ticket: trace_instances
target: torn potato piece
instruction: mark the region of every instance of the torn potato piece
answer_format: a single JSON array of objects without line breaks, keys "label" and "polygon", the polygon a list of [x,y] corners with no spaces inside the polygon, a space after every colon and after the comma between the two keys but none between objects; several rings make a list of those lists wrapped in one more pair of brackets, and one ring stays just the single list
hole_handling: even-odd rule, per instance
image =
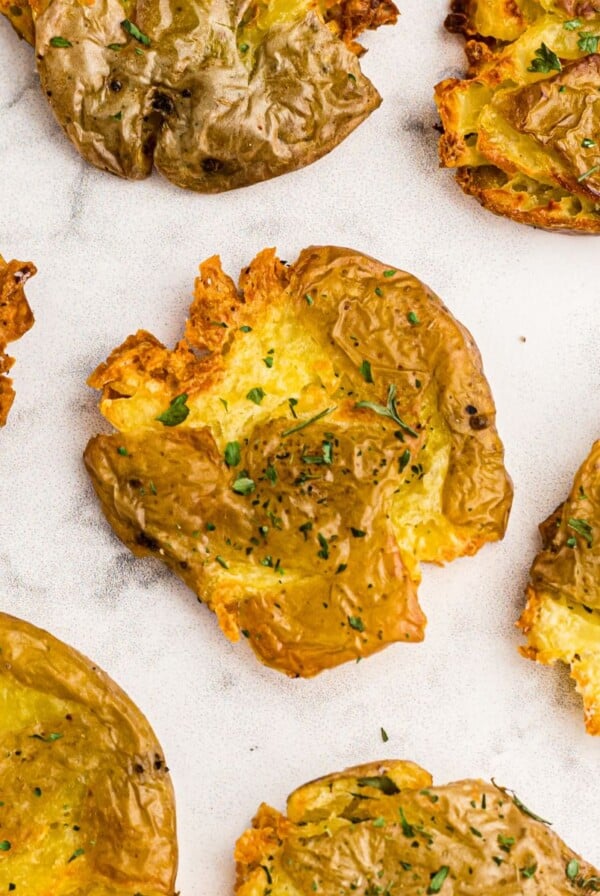
[{"label": "torn potato piece", "polygon": [[0,614],[0,703],[2,710],[0,717],[0,892],[35,896],[165,896],[173,896],[177,858],[174,797],[162,750],[146,719],[125,694],[88,659],[42,630],[5,614]]},{"label": "torn potato piece", "polygon": [[600,10],[590,3],[574,12],[575,4],[550,1],[509,3],[517,22],[507,30],[509,20],[501,13],[506,4],[501,0],[491,3],[474,1],[454,4],[455,12],[448,26],[475,38],[465,45],[470,66],[466,79],[447,79],[436,86],[436,100],[444,128],[439,147],[442,166],[457,168],[457,180],[464,190],[493,212],[539,227],[583,233],[600,233],[600,146],[597,139],[600,128],[600,98],[597,87],[600,70]]},{"label": "torn potato piece", "polygon": [[6,353],[7,344],[21,338],[34,324],[34,317],[24,293],[24,286],[28,279],[36,273],[36,268],[32,263],[15,261],[6,262],[0,254],[0,426],[4,426],[15,397],[12,379],[7,375],[15,360]]},{"label": "torn potato piece", "polygon": [[396,21],[398,12],[392,0],[319,0],[275,0],[267,5],[254,0],[226,4],[216,0],[203,4],[121,2],[117,0],[29,0],[18,0],[18,5],[0,0],[0,7],[21,34],[30,39],[33,29],[40,81],[58,122],[84,158],[99,168],[129,179],[147,178],[154,166],[176,185],[210,194],[262,181],[307,165],[333,149],[377,107],[382,100],[372,83],[362,74],[357,57],[363,50],[354,40],[363,30]]},{"label": "torn potato piece", "polygon": [[559,660],[570,666],[571,675],[583,699],[587,732],[600,736],[600,441],[597,441],[576,475],[569,497],[541,527],[543,545],[532,566],[527,594],[528,602],[518,624],[527,637],[528,645],[521,650],[523,655],[544,664],[552,664]]},{"label": "torn potato piece", "polygon": [[243,635],[264,663],[292,675],[310,676],[350,659],[369,655],[396,641],[421,641],[425,622],[416,597],[420,561],[444,563],[503,537],[513,493],[503,462],[503,448],[495,428],[495,408],[473,339],[429,290],[415,278],[351,250],[323,246],[305,250],[292,266],[278,261],[273,250],[264,250],[241,274],[239,288],[222,270],[217,257],[203,263],[184,337],[172,352],[144,330],[129,338],[90,376],[89,384],[101,390],[100,410],[119,432],[92,438],[84,459],[108,522],[135,554],[160,557],[216,613],[222,629],[232,641]]},{"label": "torn potato piece", "polygon": [[386,761],[360,766],[321,779],[301,787],[288,798],[287,817],[263,803],[250,828],[239,838],[235,852],[237,871],[236,896],[307,896],[313,892],[328,896],[354,892],[360,895],[394,893],[404,896],[444,893],[484,896],[523,893],[539,896],[562,896],[594,891],[600,887],[599,872],[568,848],[541,818],[532,813],[514,794],[504,788],[478,780],[467,780],[435,787],[429,774],[410,762]]}]

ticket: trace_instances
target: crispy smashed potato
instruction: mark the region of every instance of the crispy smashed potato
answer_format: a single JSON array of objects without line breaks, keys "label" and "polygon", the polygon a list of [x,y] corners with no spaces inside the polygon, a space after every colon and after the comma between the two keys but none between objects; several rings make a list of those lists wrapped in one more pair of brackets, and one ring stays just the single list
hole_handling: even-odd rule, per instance
[{"label": "crispy smashed potato", "polygon": [[382,99],[370,81],[362,74],[357,57],[363,50],[354,40],[363,30],[396,21],[398,12],[392,0],[286,0],[195,3],[157,2],[135,4],[132,0],[17,0],[0,0],[0,7],[22,37],[34,41],[42,88],[61,126],[85,159],[100,168],[129,179],[147,178],[154,166],[176,185],[209,194],[258,182],[307,165],[333,149],[379,105]]},{"label": "crispy smashed potato", "polygon": [[102,391],[100,410],[120,432],[91,439],[84,460],[110,525],[134,554],[157,556],[179,575],[216,614],[224,633],[234,642],[243,634],[263,663],[293,675],[309,676],[348,660],[368,655],[395,641],[421,641],[426,621],[417,601],[420,562],[446,563],[503,536],[513,494],[495,424],[495,408],[473,339],[422,282],[351,250],[326,247],[306,249],[291,267],[279,261],[272,250],[265,250],[241,273],[239,289],[214,257],[203,263],[184,337],[172,352],[145,330],[129,337],[89,378],[90,385]]},{"label": "crispy smashed potato", "polygon": [[174,796],[160,745],[143,715],[117,686],[90,661],[49,634],[6,614],[0,614],[0,745],[0,893],[14,892],[16,896],[173,896],[177,860]]},{"label": "crispy smashed potato", "polygon": [[521,650],[524,656],[545,664],[561,661],[570,666],[570,672],[584,703],[586,730],[593,735],[600,735],[600,441],[598,441],[579,470],[568,498],[540,527],[544,544],[531,569],[527,606],[518,624],[527,637],[528,646]]},{"label": "crispy smashed potato", "polygon": [[236,896],[307,896],[313,892],[327,896],[352,893],[362,896],[395,893],[410,896],[438,893],[459,896],[506,896],[514,894],[556,896],[600,891],[600,873],[569,849],[552,830],[511,792],[496,785],[473,779],[436,787],[427,772],[410,762],[387,761],[355,767],[300,787],[288,798],[287,817],[263,803],[254,819],[252,828],[243,834],[236,845],[237,879]]},{"label": "crispy smashed potato", "polygon": [[4,426],[15,397],[12,379],[7,375],[15,360],[6,353],[7,344],[20,338],[30,329],[34,322],[34,317],[24,293],[24,286],[28,279],[36,273],[36,268],[32,263],[13,260],[7,263],[0,254],[0,426]]},{"label": "crispy smashed potato", "polygon": [[436,86],[436,99],[443,127],[439,150],[442,166],[457,168],[457,180],[465,192],[475,196],[484,207],[520,222],[552,230],[565,230],[577,233],[600,233],[600,95],[597,90],[600,76],[600,0],[455,0],[446,27],[463,32],[470,38],[466,46],[469,68],[466,79],[447,79]]}]

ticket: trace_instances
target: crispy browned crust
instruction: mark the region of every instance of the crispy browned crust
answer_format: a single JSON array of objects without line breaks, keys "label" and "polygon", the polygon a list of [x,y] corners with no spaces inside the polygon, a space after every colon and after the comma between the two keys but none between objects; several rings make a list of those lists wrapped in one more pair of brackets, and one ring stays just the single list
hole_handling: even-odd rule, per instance
[{"label": "crispy browned crust", "polygon": [[[599,55],[588,51],[579,38],[588,29],[592,35],[598,28],[582,18],[599,14],[598,0],[588,3],[570,2],[541,5],[532,0],[454,0],[447,26],[469,37],[465,47],[468,66],[464,79],[448,79],[437,85],[435,94],[443,129],[439,144],[441,166],[458,169],[456,179],[464,191],[493,213],[539,228],[579,234],[600,233],[600,184],[593,142],[588,139],[597,132],[595,102]],[[556,55],[545,68],[539,57],[543,47]],[[582,15],[581,23],[567,24],[568,15]]]},{"label": "crispy browned crust", "polygon": [[593,735],[600,735],[600,442],[596,442],[576,475],[568,498],[541,524],[542,546],[532,565],[527,593],[527,604],[517,624],[526,636],[528,642],[520,651],[525,657],[549,666],[558,661],[566,663],[584,703],[586,730]]},{"label": "crispy browned crust", "polygon": [[163,751],[148,721],[124,692],[90,660],[44,631],[7,614],[0,614],[0,646],[2,653],[3,723],[0,735],[0,772],[5,806],[2,819],[2,837],[15,847],[3,853],[1,875],[8,889],[31,896],[48,896],[55,893],[92,894],[96,896],[174,896],[177,856],[174,793]]},{"label": "crispy browned crust", "polygon": [[[473,552],[504,533],[513,494],[495,424],[495,407],[473,339],[429,290],[415,278],[354,251],[333,247],[312,247],[290,266],[280,263],[273,250],[264,250],[242,273],[238,287],[213,257],[203,264],[184,337],[172,352],[144,330],[129,338],[90,376],[89,385],[102,390],[100,409],[121,432],[92,438],[85,452],[86,465],[110,525],[135,554],[159,556],[214,611],[225,634],[234,641],[243,635],[264,663],[292,675],[308,676],[395,643],[421,640],[426,622],[415,596],[419,561],[442,563]],[[186,395],[191,413],[173,427],[163,426],[158,417],[180,395]],[[393,389],[400,413],[413,424],[403,433],[397,421],[371,408],[384,406]],[[241,458],[230,470],[223,451],[232,440],[238,444]],[[236,492],[237,467],[251,480],[248,496]],[[258,404],[248,395],[260,386]],[[332,453],[323,461],[323,445]]]},{"label": "crispy browned crust", "polygon": [[531,813],[511,791],[494,783],[467,779],[442,786],[434,785],[428,772],[409,762],[389,760],[351,768],[299,787],[288,799],[286,816],[263,803],[251,826],[239,839],[235,851],[237,870],[236,896],[306,896],[314,891],[326,896],[353,893],[393,893],[414,896],[437,892],[431,881],[444,866],[447,877],[441,892],[496,896],[511,892],[542,896],[569,896],[595,889],[598,871],[569,848],[545,821]]},{"label": "crispy browned crust", "polygon": [[[516,222],[547,230],[555,230],[575,234],[600,234],[600,213],[583,212],[578,200],[565,191],[545,187],[517,176],[512,179],[498,169],[491,166],[487,168],[458,168],[456,175],[456,180],[466,194],[474,196],[482,206],[495,214],[512,219]],[[527,187],[531,187],[532,193],[528,192]]]},{"label": "crispy browned crust", "polygon": [[24,293],[24,286],[28,279],[36,273],[36,268],[32,263],[15,261],[6,262],[0,255],[0,427],[5,424],[15,396],[11,378],[7,375],[15,360],[6,353],[7,344],[20,338],[30,329],[34,322],[34,317]]},{"label": "crispy browned crust", "polygon": [[383,25],[391,25],[396,23],[400,12],[392,0],[339,0],[330,0],[330,4],[325,14],[325,21],[333,23],[339,36],[359,55],[365,50],[360,44],[356,43],[356,39],[366,30],[373,30]]}]

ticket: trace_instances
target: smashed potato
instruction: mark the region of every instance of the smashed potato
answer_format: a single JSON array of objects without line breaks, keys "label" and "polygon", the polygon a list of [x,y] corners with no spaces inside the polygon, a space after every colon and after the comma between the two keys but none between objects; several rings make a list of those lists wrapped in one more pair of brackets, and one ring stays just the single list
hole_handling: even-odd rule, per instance
[{"label": "smashed potato", "polygon": [[6,614],[0,614],[0,892],[27,896],[173,896],[177,860],[174,796],[160,745],[143,715],[117,686],[90,661],[49,634]]},{"label": "smashed potato", "polygon": [[254,819],[252,828],[243,834],[236,845],[237,879],[236,896],[306,896],[312,892],[328,896],[350,893],[365,896],[396,893],[411,896],[438,893],[459,896],[503,896],[518,894],[557,896],[600,891],[600,873],[569,849],[541,818],[533,814],[510,790],[478,780],[466,780],[444,786],[432,786],[431,775],[411,762],[387,761],[352,768],[300,787],[288,798],[287,817],[263,803]]},{"label": "smashed potato", "polygon": [[7,375],[15,360],[6,353],[7,344],[20,338],[30,329],[34,322],[34,317],[24,293],[24,286],[28,279],[36,273],[36,268],[32,263],[13,260],[7,263],[0,254],[0,426],[4,426],[15,397],[12,379]]},{"label": "smashed potato", "polygon": [[600,736],[600,441],[598,441],[579,470],[568,498],[540,527],[544,544],[531,569],[527,606],[518,624],[527,637],[528,646],[521,650],[524,656],[545,664],[561,661],[570,666],[570,672],[583,699],[587,732]]},{"label": "smashed potato", "polygon": [[101,390],[100,410],[119,432],[90,439],[84,460],[105,513],[116,534],[136,554],[160,557],[214,611],[225,634],[234,642],[243,634],[263,663],[292,675],[311,676],[328,667],[375,652],[395,641],[421,641],[426,621],[417,601],[420,562],[446,563],[503,536],[513,493],[503,462],[503,448],[495,428],[495,408],[473,339],[429,290],[415,278],[351,250],[325,247],[306,249],[291,267],[277,259],[273,250],[264,250],[241,274],[239,288],[222,270],[218,257],[203,263],[184,337],[172,352],[145,330],[131,336],[90,376],[89,385]]},{"label": "smashed potato", "polygon": [[487,209],[520,222],[544,228],[583,233],[600,233],[600,148],[597,142],[600,128],[600,98],[597,87],[600,74],[600,1],[590,0],[455,0],[446,25],[452,30],[462,30],[470,39],[466,47],[470,67],[466,79],[447,79],[436,86],[436,99],[443,127],[439,148],[442,166],[457,168],[457,179],[464,191],[476,197]]},{"label": "smashed potato", "polygon": [[0,8],[23,37],[34,40],[42,88],[60,125],[85,159],[95,166],[128,179],[147,178],[153,166],[178,186],[210,194],[258,182],[305,166],[332,150],[381,103],[377,90],[362,73],[357,58],[362,49],[354,40],[364,29],[395,22],[398,12],[392,0],[276,0],[266,5],[258,0],[181,4],[176,0],[135,4],[130,0],[17,0],[0,0]]}]

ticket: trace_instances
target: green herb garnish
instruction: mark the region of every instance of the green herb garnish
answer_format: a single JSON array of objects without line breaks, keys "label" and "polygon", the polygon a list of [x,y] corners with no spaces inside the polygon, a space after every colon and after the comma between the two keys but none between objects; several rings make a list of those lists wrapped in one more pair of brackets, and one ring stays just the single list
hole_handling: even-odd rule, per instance
[{"label": "green herb garnish", "polygon": [[600,170],[600,165],[596,165],[589,169],[577,178],[577,181],[581,183],[587,179]]},{"label": "green herb garnish", "polygon": [[594,147],[598,144],[593,139],[589,138],[584,138],[581,143],[581,147],[586,149],[589,148]]},{"label": "green herb garnish", "polygon": [[262,359],[267,368],[271,369],[273,366],[274,360],[272,355],[268,355]]},{"label": "green herb garnish", "polygon": [[70,863],[85,853],[85,850],[82,848],[77,848],[69,858],[67,863]]},{"label": "green herb garnish", "polygon": [[500,849],[507,853],[509,853],[512,847],[515,843],[515,837],[507,837],[500,834],[497,839]]},{"label": "green herb garnish", "polygon": [[363,777],[357,779],[357,784],[359,788],[370,787],[381,791],[386,795],[394,795],[400,793],[400,790],[392,779],[386,775],[379,775],[381,776]]},{"label": "green herb garnish", "polygon": [[245,496],[253,492],[256,488],[255,481],[246,476],[240,476],[232,483],[232,490],[238,494]]},{"label": "green herb garnish", "polygon": [[571,859],[568,863],[566,867],[566,875],[570,880],[574,880],[578,876],[580,866],[578,861],[575,859]]},{"label": "green herb garnish", "polygon": [[365,382],[372,384],[374,381],[370,362],[367,360],[363,360],[361,364],[359,369],[362,376]]},{"label": "green herb garnish", "polygon": [[5,852],[10,850],[12,845],[10,841],[6,840],[2,840],[1,842],[0,840],[0,850]]},{"label": "green herb garnish", "polygon": [[553,70],[562,71],[562,65],[558,57],[553,51],[549,49],[545,43],[542,43],[540,47],[535,52],[535,57],[528,68],[528,71],[539,73],[548,73]]},{"label": "green herb garnish", "polygon": [[34,734],[29,737],[33,739],[39,740],[46,743],[50,743],[58,740],[63,738],[63,734],[59,733],[51,733],[48,735]]},{"label": "green herb garnish", "polygon": [[329,559],[329,545],[328,541],[322,533],[318,533],[317,537],[321,548],[318,553],[319,557],[325,560]]},{"label": "green herb garnish", "polygon": [[429,894],[434,894],[439,893],[449,873],[449,866],[443,865],[432,877],[427,892]]},{"label": "green herb garnish", "polygon": [[394,383],[388,387],[387,402],[386,406],[367,401],[361,401],[356,403],[355,407],[368,409],[382,416],[392,419],[400,428],[413,437],[418,437],[418,433],[404,422],[398,414],[396,406],[396,395],[397,389]]},{"label": "green herb garnish", "polygon": [[243,325],[239,327],[239,330],[244,333],[248,333],[252,331],[252,327],[251,327],[247,325]]},{"label": "green herb garnish", "polygon": [[308,305],[311,306],[315,303],[313,297],[309,294],[305,294],[304,298]]},{"label": "green herb garnish", "polygon": [[166,426],[173,427],[181,424],[188,417],[190,410],[186,403],[188,396],[185,392],[172,400],[168,409],[158,416],[156,420]]},{"label": "green herb garnish", "polygon": [[563,26],[565,30],[571,31],[576,30],[581,27],[582,27],[582,23],[580,19],[575,18],[565,22]]},{"label": "green herb garnish", "polygon": [[593,54],[595,54],[598,50],[598,45],[600,41],[600,37],[589,32],[579,32],[578,48],[583,52]]},{"label": "green herb garnish", "polygon": [[128,456],[128,450],[124,446],[120,446],[117,450],[118,454],[122,456]]},{"label": "green herb garnish", "polygon": [[229,569],[229,565],[221,555],[216,555],[215,560],[225,569]]},{"label": "green herb garnish", "polygon": [[150,46],[151,42],[148,36],[141,32],[135,24],[128,19],[126,19],[121,22],[121,26],[128,34],[141,43],[146,46]]},{"label": "green herb garnish", "polygon": [[588,547],[592,547],[593,537],[593,530],[591,525],[587,521],[575,518],[570,518],[567,523],[568,528],[572,529],[586,541]]},{"label": "green herb garnish", "polygon": [[384,827],[385,825],[385,819],[381,816],[379,816],[379,817],[373,820],[373,827],[380,828]]},{"label": "green herb garnish", "polygon": [[262,401],[265,396],[265,393],[261,387],[254,387],[247,393],[246,398],[251,401],[257,405],[260,405]]},{"label": "green herb garnish", "polygon": [[233,467],[239,465],[241,458],[241,453],[239,441],[231,441],[233,442],[228,442],[225,448],[224,455],[225,462],[228,467]]},{"label": "green herb garnish", "polygon": [[351,628],[361,633],[365,631],[365,626],[363,621],[361,617],[355,616],[348,616],[348,623]]},{"label": "green herb garnish", "polygon": [[524,867],[519,869],[522,876],[527,879],[531,878],[535,875],[537,868],[537,863],[534,863],[530,866]]},{"label": "green herb garnish", "polygon": [[398,271],[390,269],[383,272],[383,276],[386,278],[389,278],[395,275]]},{"label": "green herb garnish", "polygon": [[415,835],[415,831],[413,825],[409,824],[406,818],[402,807],[400,807],[399,810],[403,835],[408,838],[413,838]]},{"label": "green herb garnish", "polygon": [[352,536],[355,538],[362,538],[366,537],[367,533],[366,531],[352,527],[350,527]]},{"label": "green herb garnish", "polygon": [[381,738],[383,743],[387,743],[389,741],[389,737],[386,731],[382,726],[380,729]]},{"label": "green herb garnish", "polygon": [[56,36],[51,38],[49,42],[52,47],[59,48],[70,48],[74,45],[69,40],[61,36]]},{"label": "green herb garnish", "polygon": [[321,419],[328,414],[335,410],[336,406],[330,406],[316,415],[302,422],[296,426],[286,430],[281,434],[283,438],[301,430],[315,422]]}]

